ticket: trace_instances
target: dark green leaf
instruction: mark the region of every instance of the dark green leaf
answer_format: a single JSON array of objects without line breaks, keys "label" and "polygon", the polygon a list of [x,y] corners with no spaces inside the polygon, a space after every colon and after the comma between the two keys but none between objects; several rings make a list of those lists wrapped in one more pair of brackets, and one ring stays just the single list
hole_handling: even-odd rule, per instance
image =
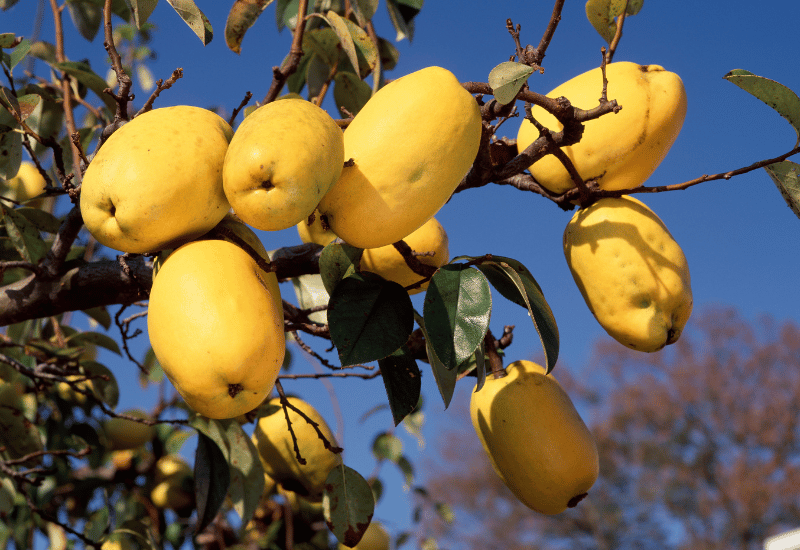
[{"label": "dark green leaf", "polygon": [[373,495],[373,498],[376,503],[379,501],[382,496],[383,492],[383,484],[380,479],[376,477],[371,477],[368,481],[371,487]]},{"label": "dark green leaf", "polygon": [[83,310],[83,314],[84,313],[99,324],[101,326],[107,330],[111,327],[111,318],[106,307],[104,306],[100,306],[89,309]]},{"label": "dark green leaf", "polygon": [[[278,0],[276,6],[276,20],[279,32],[285,27],[287,27],[293,31],[296,25],[299,9],[299,0]],[[305,16],[312,8],[313,2],[309,2]]]},{"label": "dark green leaf", "polygon": [[148,19],[154,10],[159,0],[127,0],[129,3],[131,11],[133,15],[134,23],[138,29],[141,29]]},{"label": "dark green leaf", "polygon": [[372,96],[372,90],[370,86],[353,73],[349,72],[338,72],[335,77],[334,94],[334,100],[338,109],[343,117],[349,117],[348,112],[353,115],[356,115]]},{"label": "dark green leaf", "polygon": [[94,39],[100,27],[102,19],[102,6],[94,2],[87,0],[68,0],[66,4],[75,27],[86,40],[91,41]]},{"label": "dark green leaf", "polygon": [[488,328],[491,311],[491,290],[485,276],[478,270],[459,264],[448,264],[440,268],[433,276],[426,293],[423,314],[428,335],[438,358],[449,369],[454,369],[472,355],[484,337]]},{"label": "dark green leaf", "polygon": [[486,276],[490,282],[504,297],[528,310],[538,334],[545,353],[547,372],[552,371],[558,358],[560,343],[558,329],[554,316],[539,286],[528,269],[518,261],[507,257],[493,256],[491,261],[482,263],[477,266]]},{"label": "dark green leaf", "polygon": [[482,341],[478,348],[476,350],[474,355],[475,359],[476,367],[475,366],[477,380],[476,385],[476,391],[479,391],[483,386],[486,380],[485,357],[485,341]]},{"label": "dark green leaf", "polygon": [[339,54],[339,39],[333,29],[329,28],[322,28],[305,32],[303,38],[303,50],[307,53],[314,53],[326,64],[328,68],[332,67],[336,64]]},{"label": "dark green leaf", "polygon": [[535,70],[531,67],[524,64],[511,61],[507,61],[501,63],[493,68],[489,73],[488,82],[492,89],[494,95],[498,102],[505,105],[512,102],[529,77]]},{"label": "dark green leaf", "polygon": [[403,447],[402,441],[392,434],[385,432],[376,436],[373,442],[372,449],[374,455],[378,461],[383,460],[389,460],[396,463],[402,455]]},{"label": "dark green leaf", "polygon": [[90,360],[81,360],[80,364],[87,376],[93,377],[92,382],[93,392],[96,397],[112,408],[117,406],[119,398],[119,390],[118,383],[112,371],[102,364],[96,361]]},{"label": "dark green leaf", "polygon": [[330,66],[326,64],[324,60],[317,55],[313,54],[308,64],[306,76],[308,97],[309,101],[313,101],[321,92],[325,84],[328,80],[330,76],[331,70]]},{"label": "dark green leaf", "polygon": [[287,80],[287,88],[289,92],[299,94],[302,90],[306,83],[308,68],[312,55],[305,53],[304,54],[300,61],[296,71]]},{"label": "dark green leaf", "polygon": [[340,281],[331,295],[328,311],[328,316],[331,338],[338,351],[343,366],[378,360],[388,356],[405,344],[413,329],[413,310],[409,296],[401,285],[385,280],[374,273],[354,273]]},{"label": "dark green leaf", "polygon": [[381,64],[384,70],[390,70],[394,69],[399,59],[400,53],[392,43],[382,38],[379,38],[379,52]]},{"label": "dark green leaf", "polygon": [[[409,42],[413,41],[414,27],[413,17],[407,19],[407,17],[411,12],[401,7],[396,0],[387,0],[386,4],[390,19],[396,31],[396,40],[399,41],[404,38],[408,38]],[[403,15],[406,11],[408,15]]]},{"label": "dark green leaf", "polygon": [[789,161],[782,161],[765,167],[765,169],[777,187],[787,204],[792,210],[796,216],[800,218],[800,165]]},{"label": "dark green leaf", "polygon": [[426,351],[431,368],[446,410],[453,396],[458,373],[456,369],[448,369],[438,358],[435,351],[432,346],[430,338],[426,330],[424,319],[415,310],[414,317],[424,335],[426,340]]},{"label": "dark green leaf", "polygon": [[252,26],[267,6],[271,4],[273,0],[235,0],[227,18],[225,30],[225,41],[229,49],[238,54],[241,52],[241,44],[245,34]]},{"label": "dark green leaf", "polygon": [[17,213],[22,215],[35,227],[40,231],[56,234],[59,230],[62,223],[57,218],[50,213],[37,208],[24,207],[16,209]]},{"label": "dark green leaf", "polygon": [[13,130],[19,126],[11,113],[0,105],[0,178],[9,179],[13,178],[17,173],[21,164],[22,158],[22,134]]},{"label": "dark green leaf", "polygon": [[405,484],[410,487],[413,483],[414,479],[414,469],[411,463],[405,455],[400,456],[396,463],[403,475]]},{"label": "dark green leaf", "polygon": [[[45,138],[56,138],[60,132],[63,125],[64,116],[64,112],[60,104],[50,100],[45,96],[46,92],[40,88],[36,91],[43,99],[26,120],[26,124],[35,132],[39,135]],[[40,155],[46,150],[45,146],[34,140],[31,140],[35,155]]]},{"label": "dark green leaf", "polygon": [[198,8],[193,0],[167,0],[169,4],[173,7],[178,14],[201,40],[203,45],[207,45],[213,39],[213,29],[210,22],[203,12]]},{"label": "dark green leaf", "polygon": [[370,522],[374,512],[374,499],[372,490],[366,480],[356,471],[340,463],[326,478],[323,504],[326,523],[331,531],[342,544],[349,547],[353,547],[360,541]]},{"label": "dark green leaf", "polygon": [[208,526],[217,514],[225,499],[230,481],[230,471],[224,455],[216,443],[201,431],[198,431],[198,443],[195,456],[194,472],[195,488],[195,495],[198,519],[196,532],[200,533]]},{"label": "dark green leaf", "polygon": [[367,20],[371,20],[375,14],[378,8],[379,0],[357,0],[352,4],[357,4],[362,17]]},{"label": "dark green leaf", "polygon": [[800,141],[800,98],[789,88],[777,82],[754,74],[748,71],[740,69],[735,69],[723,77],[751,94],[775,110],[793,126],[798,137],[795,147]]},{"label": "dark green leaf", "polygon": [[419,400],[421,389],[421,373],[415,359],[408,352],[407,347],[403,346],[389,356],[378,361],[387,395],[395,426],[402,422],[405,417],[414,410]]},{"label": "dark green leaf", "polygon": [[371,70],[375,70],[376,66],[379,61],[379,52],[372,40],[363,29],[348,19],[343,19],[346,25],[353,42],[358,52],[364,59]]},{"label": "dark green leaf", "polygon": [[[616,33],[616,26],[615,17],[621,15],[626,5],[626,0],[588,0],[586,4],[586,14],[589,21],[601,36],[610,44]],[[644,0],[627,0],[627,6],[626,15],[634,15],[638,13],[642,7]]]},{"label": "dark green leaf", "polygon": [[27,55],[31,48],[32,44],[29,39],[24,39],[16,46],[10,56],[9,63],[9,68],[13,70],[14,67]]},{"label": "dark green leaf", "polygon": [[89,344],[105,348],[119,355],[122,355],[120,348],[114,339],[105,334],[94,332],[81,332],[67,339],[67,341],[70,345],[79,346]]},{"label": "dark green leaf", "polygon": [[92,71],[91,67],[87,63],[79,62],[66,61],[61,63],[53,62],[49,64],[54,68],[60,70],[68,74],[94,92],[105,104],[110,110],[114,111],[116,107],[116,103],[112,97],[104,91],[108,86],[104,79]]},{"label": "dark green leaf", "polygon": [[8,207],[0,203],[4,218],[6,231],[14,246],[24,261],[36,264],[47,254],[48,246],[42,239],[37,229],[23,216],[19,214],[13,209]]},{"label": "dark green leaf", "polygon": [[339,282],[344,278],[356,272],[359,268],[359,264],[363,249],[357,248],[344,243],[340,244],[335,242],[327,245],[322,251],[319,262],[320,268],[320,273],[325,287],[329,294],[332,294]]}]

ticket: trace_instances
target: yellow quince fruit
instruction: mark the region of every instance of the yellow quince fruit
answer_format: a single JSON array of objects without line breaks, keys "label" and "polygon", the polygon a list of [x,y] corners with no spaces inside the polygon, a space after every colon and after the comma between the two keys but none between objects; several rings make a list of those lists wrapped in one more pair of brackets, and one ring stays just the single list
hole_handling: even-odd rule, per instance
[{"label": "yellow quince fruit", "polygon": [[109,539],[102,543],[101,550],[137,550],[139,547],[127,537],[120,534],[112,534]]},{"label": "yellow quince fruit", "polygon": [[[311,500],[319,500],[322,495],[325,481],[330,471],[341,463],[340,455],[326,449],[315,428],[293,409],[288,408],[288,414],[301,456],[307,463],[302,465],[297,461],[293,441],[280,400],[275,398],[270,400],[264,414],[258,421],[252,437],[254,443],[258,450],[265,473],[285,488]],[[336,446],[336,442],[333,434],[325,421],[314,407],[299,398],[288,397],[288,402],[298,408],[319,426],[320,431],[331,444]]]},{"label": "yellow quince fruit", "polygon": [[[392,244],[382,247],[364,250],[360,262],[360,270],[377,274],[388,280],[393,281],[404,287],[409,286],[425,278],[414,272],[408,265],[401,253]],[[418,254],[417,258],[421,263],[438,268],[449,261],[448,237],[443,227],[435,218],[431,218],[418,229],[403,239],[412,250]],[[408,294],[415,294],[427,289],[428,281],[419,287],[409,290]]]},{"label": "yellow quince fruit", "polygon": [[99,150],[86,171],[81,188],[80,207],[86,227],[101,244],[123,252],[146,253],[174,247],[203,235],[220,221],[230,208],[223,191],[222,178],[223,161],[233,132],[225,120],[209,110],[188,106],[159,108],[142,114],[115,131]]},{"label": "yellow quince fruit", "polygon": [[362,248],[375,248],[391,244],[410,234],[434,215],[446,202],[470,168],[477,154],[481,133],[481,114],[475,98],[464,89],[452,73],[440,67],[429,67],[394,80],[378,91],[358,113],[344,132],[345,159],[353,159],[353,165],[345,167],[339,180],[320,202],[319,209],[334,233],[351,245]]},{"label": "yellow quince fruit", "polygon": [[176,455],[164,455],[155,464],[155,484],[150,494],[153,504],[157,507],[162,509],[185,510],[194,505],[193,480],[193,472],[191,467],[180,457]]},{"label": "yellow quince fruit", "polygon": [[0,195],[22,203],[26,203],[25,206],[38,207],[42,205],[43,199],[29,200],[42,194],[46,185],[45,180],[33,163],[28,161],[23,161],[21,164],[16,176],[4,182],[0,182]]},{"label": "yellow quince fruit", "polygon": [[602,327],[617,341],[634,350],[653,352],[677,341],[690,316],[693,304],[688,265],[680,246],[676,243],[661,219],[641,201],[629,196],[618,198],[604,198],[575,213],[565,230],[563,239],[564,253],[572,275],[588,306]]},{"label": "yellow quince fruit", "polygon": [[152,348],[165,373],[189,406],[200,414],[217,419],[234,418],[253,409],[260,404],[273,387],[284,358],[285,342],[282,302],[275,272],[264,272],[249,254],[235,244],[222,240],[201,240],[188,243],[175,250],[163,261],[152,286],[148,310],[148,327]]},{"label": "yellow quince fruit", "polygon": [[[616,190],[639,187],[650,176],[663,159],[679,134],[686,114],[687,104],[685,89],[679,76],[657,65],[641,65],[630,62],[618,62],[607,65],[608,98],[617,100],[622,109],[616,114],[610,113],[584,123],[584,131],[580,142],[562,149],[570,159],[584,181],[597,180],[601,189]],[[596,106],[603,84],[600,67],[580,75],[559,86],[546,95],[551,98],[566,97],[573,106],[588,109]],[[563,193],[574,187],[574,182],[561,162],[553,155],[548,155],[531,165],[530,172],[541,185],[555,193]],[[539,137],[539,131],[527,120],[523,120],[516,140],[520,153]],[[554,132],[562,131],[563,127],[554,116],[541,107],[534,106],[531,113],[536,120]]]},{"label": "yellow quince fruit", "polygon": [[505,367],[506,376],[501,378],[487,377],[484,387],[472,394],[470,408],[472,423],[497,474],[521,502],[535,511],[549,515],[561,513],[568,507],[572,507],[585,497],[599,475],[599,459],[595,441],[567,394],[553,376],[545,374],[546,368],[531,361],[517,361]]},{"label": "yellow quince fruit", "polygon": [[391,541],[390,536],[381,523],[376,521],[371,521],[360,541],[352,549],[339,543],[338,550],[389,550]]},{"label": "yellow quince fruit", "polygon": [[[104,423],[104,433],[109,443],[109,448],[116,450],[130,450],[139,448],[152,439],[155,433],[154,427],[150,425],[123,418],[115,417],[108,420]],[[123,414],[138,418],[150,420],[151,418],[148,414],[141,410],[137,409],[133,409],[122,412]]]},{"label": "yellow quince fruit", "polygon": [[344,145],[342,131],[324,110],[310,102],[300,99],[289,99],[270,103],[260,107],[246,117],[235,133],[226,153],[223,171],[224,191],[235,213],[247,224],[261,230],[276,231],[294,226],[311,214],[321,199],[339,178],[344,164]]},{"label": "yellow quince fruit", "polygon": [[317,209],[312,214],[297,224],[296,227],[301,241],[305,243],[314,243],[325,246],[339,237],[337,236],[323,220],[321,214]]}]

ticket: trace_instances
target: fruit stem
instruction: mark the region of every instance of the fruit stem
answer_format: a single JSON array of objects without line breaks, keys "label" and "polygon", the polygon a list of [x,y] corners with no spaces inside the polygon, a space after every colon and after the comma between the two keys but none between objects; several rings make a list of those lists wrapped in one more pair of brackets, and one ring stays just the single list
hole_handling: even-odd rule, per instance
[{"label": "fruit stem", "polygon": [[486,335],[484,337],[485,354],[490,366],[492,376],[496,379],[498,379],[506,376],[507,374],[504,368],[502,358],[498,352],[499,342],[494,337],[490,329],[487,329]]}]

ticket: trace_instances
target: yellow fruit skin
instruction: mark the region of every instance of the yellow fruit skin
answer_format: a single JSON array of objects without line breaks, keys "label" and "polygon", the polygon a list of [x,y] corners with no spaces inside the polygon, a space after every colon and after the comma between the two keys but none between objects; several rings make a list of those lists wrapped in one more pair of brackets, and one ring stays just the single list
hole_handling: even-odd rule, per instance
[{"label": "yellow fruit skin", "polygon": [[390,536],[379,522],[372,521],[358,544],[350,549],[342,544],[337,545],[339,550],[390,550]]},{"label": "yellow fruit skin", "polygon": [[516,361],[506,367],[507,376],[497,379],[488,377],[483,388],[472,394],[470,408],[472,423],[496,472],[519,500],[534,511],[549,515],[561,513],[589,491],[599,475],[599,460],[595,441],[566,393],[552,375],[546,375],[544,367],[530,361]]},{"label": "yellow fruit skin", "polygon": [[244,119],[234,135],[226,154],[223,172],[224,191],[235,213],[246,223],[260,230],[275,231],[292,227],[311,214],[321,199],[339,178],[344,164],[344,145],[342,131],[323,109],[307,101],[299,99],[288,99],[267,104],[257,109]]},{"label": "yellow fruit skin", "polygon": [[[622,109],[616,114],[610,113],[584,123],[585,128],[579,143],[562,149],[572,161],[584,181],[596,179],[601,189],[614,190],[634,188],[642,185],[664,158],[680,132],[687,109],[686,93],[680,77],[658,65],[640,65],[629,62],[616,62],[607,66],[608,98],[617,100]],[[596,106],[602,89],[602,71],[598,68],[582,74],[557,87],[546,96],[554,98],[564,96],[575,106],[586,109]],[[573,181],[559,160],[554,155],[548,155],[530,166],[531,173],[538,182],[554,193],[562,193],[574,187]],[[529,121],[523,120],[518,134],[517,145],[520,152],[539,137],[539,132]],[[533,106],[532,113],[534,118],[554,132],[564,128],[553,116],[541,107]]]},{"label": "yellow fruit skin", "polygon": [[192,468],[180,457],[176,455],[164,455],[157,462],[155,466],[155,485],[151,492],[151,499],[156,507],[164,509],[168,508],[176,510],[183,510],[194,505],[194,495],[191,490],[193,474]]},{"label": "yellow fruit skin", "polygon": [[[110,444],[110,448],[116,450],[128,450],[137,449],[152,439],[154,434],[154,427],[149,425],[122,418],[115,417],[106,421],[104,425],[104,433]],[[151,417],[143,411],[136,409],[125,411],[123,414],[144,419],[148,419]]]},{"label": "yellow fruit skin", "polygon": [[26,202],[26,201],[43,193],[46,183],[44,179],[34,164],[25,160],[20,166],[17,175],[3,184],[0,184],[0,194],[18,202],[26,203],[25,206],[36,207],[42,205],[42,200],[38,199],[34,201]]},{"label": "yellow fruit skin", "polygon": [[148,312],[148,328],[152,347],[167,376],[190,407],[202,415],[215,419],[234,418],[253,409],[261,403],[273,386],[284,358],[285,342],[282,305],[277,279],[273,272],[265,273],[246,252],[234,244],[220,240],[205,240],[188,243],[175,250],[162,264],[151,290]]},{"label": "yellow fruit skin", "polygon": [[178,106],[152,110],[137,117],[112,134],[89,165],[82,184],[80,205],[86,227],[101,244],[120,251],[136,253],[154,252],[173,247],[203,235],[220,221],[230,208],[223,191],[222,180],[223,161],[233,131],[223,119],[211,111],[189,106]]},{"label": "yellow fruit skin", "polygon": [[452,73],[440,67],[428,67],[393,81],[377,92],[356,116],[344,132],[345,159],[354,159],[354,167],[345,167],[339,180],[320,203],[319,210],[326,215],[332,231],[348,243],[359,248],[376,248],[394,243],[417,229],[443,206],[472,165],[477,153],[481,132],[480,111],[476,101],[461,85]]},{"label": "yellow fruit skin", "polygon": [[634,350],[653,352],[677,341],[690,316],[693,303],[689,270],[685,256],[660,218],[642,202],[630,196],[619,198],[605,198],[576,213],[565,229],[563,240],[564,253],[572,275],[588,306],[602,327],[617,341]]},{"label": "yellow fruit skin", "polygon": [[308,223],[308,217],[296,225],[299,237],[303,243],[316,243],[325,246],[339,237],[329,228],[323,227],[321,214],[317,209],[313,213],[313,220],[311,224]]},{"label": "yellow fruit skin", "polygon": [[[302,466],[296,459],[292,437],[287,426],[286,418],[278,398],[269,401],[268,414],[260,418],[253,433],[252,439],[258,450],[266,474],[286,488],[312,500],[320,498],[324,488],[324,483],[331,470],[342,462],[340,455],[327,450],[313,427],[295,411],[289,408],[288,413],[301,455],[307,462]],[[310,419],[319,424],[319,429],[332,445],[337,445],[333,434],[325,421],[311,405],[300,399],[289,396],[289,402],[304,412]]]},{"label": "yellow fruit skin", "polygon": [[[361,271],[368,271],[379,275],[388,280],[396,282],[405,287],[420,281],[423,277],[412,270],[408,265],[403,257],[392,244],[379,248],[363,250],[360,266]],[[414,252],[433,255],[418,255],[419,262],[436,267],[440,267],[449,261],[448,238],[444,229],[435,218],[431,218],[421,227],[403,239]],[[409,290],[409,294],[415,294],[421,292],[427,288],[427,282],[420,287]]]}]

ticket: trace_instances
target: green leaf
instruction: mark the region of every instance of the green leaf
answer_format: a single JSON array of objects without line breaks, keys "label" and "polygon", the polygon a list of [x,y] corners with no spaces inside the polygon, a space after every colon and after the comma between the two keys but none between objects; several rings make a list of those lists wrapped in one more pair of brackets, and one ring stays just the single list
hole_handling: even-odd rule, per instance
[{"label": "green leaf", "polygon": [[67,339],[68,343],[73,346],[81,346],[86,344],[90,344],[107,349],[121,356],[122,353],[116,341],[108,335],[96,332],[80,332]]},{"label": "green leaf", "polygon": [[29,39],[23,39],[14,49],[10,56],[9,64],[9,68],[13,70],[13,69],[28,53],[31,50],[32,44]]},{"label": "green leaf", "polygon": [[[626,0],[588,0],[586,4],[586,14],[589,21],[601,36],[610,44],[616,33],[616,26],[615,17],[621,15],[626,5]],[[627,0],[627,6],[626,15],[635,15],[640,11],[643,6],[644,0]]]},{"label": "green leaf", "polygon": [[431,368],[446,410],[453,396],[458,373],[456,369],[448,369],[445,364],[440,361],[431,343],[431,340],[425,326],[425,321],[415,310],[414,317],[424,335],[426,340],[426,351]]},{"label": "green leaf", "polygon": [[321,92],[330,75],[331,69],[319,55],[313,54],[309,62],[306,73],[306,78],[308,87],[307,89],[309,102],[314,100]]},{"label": "green leaf", "polygon": [[748,71],[740,69],[736,69],[726,74],[723,78],[733,83],[754,96],[775,110],[793,126],[798,136],[795,147],[800,143],[800,98],[789,88],[777,82],[754,74]]},{"label": "green leaf", "polygon": [[[276,20],[279,32],[285,27],[287,27],[293,31],[296,25],[299,8],[299,0],[278,0],[276,7]],[[309,10],[312,9],[313,2],[309,2],[307,7],[306,14],[307,16]]]},{"label": "green leaf", "polygon": [[321,276],[326,290],[331,294],[342,279],[354,273],[358,270],[360,260],[363,250],[344,243],[340,244],[334,242],[327,245],[321,253],[319,263]]},{"label": "green leaf", "polygon": [[96,361],[90,360],[81,360],[80,364],[86,374],[90,376],[101,376],[105,378],[93,378],[92,381],[93,392],[96,397],[106,403],[109,407],[114,408],[117,406],[119,398],[119,390],[118,383],[112,371],[102,364]]},{"label": "green leaf", "polygon": [[[44,90],[38,89],[37,92],[43,99],[26,120],[26,124],[35,132],[39,135],[45,138],[57,138],[63,125],[64,116],[64,112],[60,104],[46,98]],[[37,156],[43,154],[47,148],[36,140],[31,140],[34,152]]]},{"label": "green leaf", "polygon": [[330,472],[326,480],[323,501],[324,514],[327,525],[339,542],[349,547],[353,547],[360,541],[370,522],[374,512],[374,499],[371,487],[363,477],[356,471],[344,465],[340,464]]},{"label": "green leaf", "polygon": [[137,29],[141,29],[152,13],[157,5],[158,0],[126,0],[129,4],[133,17]]},{"label": "green leaf", "polygon": [[387,357],[378,361],[387,395],[395,426],[402,422],[405,417],[414,410],[418,403],[421,390],[421,373],[415,359],[409,353],[405,345]]},{"label": "green leaf", "polygon": [[332,28],[339,40],[341,46],[354,68],[358,71],[359,64],[353,37],[350,29],[343,18],[330,9],[325,15],[324,19]]},{"label": "green leaf", "polygon": [[339,54],[339,39],[333,29],[329,28],[322,28],[308,31],[304,33],[302,46],[305,53],[315,53],[325,64],[328,68],[332,67],[336,64]]},{"label": "green leaf", "polygon": [[166,0],[170,4],[184,21],[200,39],[203,45],[207,45],[213,39],[213,29],[211,23],[205,15],[195,4],[194,0]]},{"label": "green leaf", "polygon": [[225,499],[230,481],[230,471],[224,455],[215,441],[202,432],[198,431],[198,443],[195,455],[194,473],[195,487],[195,495],[198,519],[196,533],[202,532],[211,522],[215,518]]},{"label": "green leaf", "polygon": [[449,369],[454,369],[472,355],[484,337],[488,328],[491,309],[491,290],[485,276],[478,270],[459,264],[448,264],[440,268],[433,276],[426,292],[423,314],[428,335],[438,358]]},{"label": "green leaf", "polygon": [[402,455],[403,447],[402,441],[392,434],[385,432],[376,436],[373,442],[372,449],[373,453],[377,460],[389,460],[396,463]]},{"label": "green leaf", "polygon": [[338,72],[335,77],[335,81],[333,94],[336,105],[343,117],[348,117],[347,111],[355,116],[363,107],[372,96],[372,88],[355,74],[350,72]]},{"label": "green leaf", "polygon": [[18,104],[20,117],[24,121],[29,117],[40,104],[42,102],[42,98],[36,94],[27,94],[16,98]]},{"label": "green leaf", "polygon": [[800,165],[789,161],[783,161],[766,166],[765,169],[777,187],[787,204],[799,219],[800,217]]},{"label": "green leaf", "polygon": [[493,68],[489,73],[488,82],[492,89],[494,95],[498,102],[505,105],[512,102],[531,74],[535,72],[533,68],[527,65],[511,61],[506,61]]},{"label": "green leaf", "polygon": [[405,485],[409,487],[413,484],[414,478],[414,469],[411,463],[405,455],[400,456],[396,463],[402,474],[403,474]]},{"label": "green leaf", "polygon": [[300,61],[296,71],[287,80],[287,88],[289,92],[299,94],[302,90],[306,83],[309,63],[311,61],[312,55],[305,53]]},{"label": "green leaf", "polygon": [[13,178],[17,173],[21,164],[22,158],[22,135],[13,129],[20,127],[8,110],[0,106],[0,178],[9,179]]},{"label": "green leaf", "polygon": [[225,35],[226,44],[230,50],[238,54],[241,52],[241,44],[245,34],[252,26],[267,6],[271,4],[273,0],[235,0],[226,20]]},{"label": "green leaf", "polygon": [[484,274],[492,285],[507,299],[527,309],[539,336],[545,355],[547,372],[552,371],[558,358],[560,342],[558,328],[553,314],[546,300],[540,287],[528,269],[518,261],[510,258],[499,256],[493,256],[491,261],[481,263],[477,266]]},{"label": "green leaf", "polygon": [[379,52],[381,65],[384,70],[393,70],[399,60],[400,53],[395,46],[388,41],[382,38],[379,38]]},{"label": "green leaf", "polygon": [[[395,0],[387,0],[386,4],[390,19],[396,31],[396,40],[400,41],[405,38],[408,38],[409,42],[413,41],[414,29],[414,25],[413,16],[407,19],[407,16],[411,13],[404,9],[401,9],[401,5]],[[403,15],[406,11],[407,15]]]},{"label": "green leaf", "polygon": [[104,306],[99,306],[93,308],[82,310],[84,314],[85,314],[96,322],[105,329],[108,330],[111,325],[111,318],[106,307]]},{"label": "green leaf", "polygon": [[343,279],[336,287],[329,302],[328,316],[331,338],[338,351],[343,366],[375,361],[388,356],[405,344],[413,329],[413,310],[409,296],[400,284],[388,281],[373,273],[365,272],[351,275]]},{"label": "green leaf", "polygon": [[11,48],[14,43],[16,39],[16,35],[13,33],[0,33],[0,48]]},{"label": "green leaf", "polygon": [[78,30],[82,37],[91,42],[95,37],[99,30],[102,19],[102,6],[89,0],[68,0],[66,4],[75,28]]},{"label": "green leaf", "polygon": [[343,19],[346,25],[353,42],[358,51],[362,56],[371,70],[375,70],[379,60],[379,52],[372,40],[363,29],[348,19]]},{"label": "green leaf", "polygon": [[[325,288],[320,274],[308,274],[297,277],[291,279],[298,302],[298,306],[302,309],[308,309],[320,306],[325,306],[329,303],[330,296]],[[323,324],[327,324],[327,312],[323,310],[309,314],[309,318],[311,321]]]},{"label": "green leaf", "polygon": [[87,63],[79,62],[66,61],[60,63],[54,62],[50,62],[51,67],[62,71],[73,77],[79,82],[94,92],[105,104],[113,113],[116,108],[116,104],[113,98],[103,91],[108,87],[104,79],[92,71],[91,67]]},{"label": "green leaf", "polygon": [[6,231],[15,248],[19,253],[23,260],[35,264],[45,257],[48,251],[48,245],[42,240],[38,231],[25,217],[14,210],[0,203],[5,223]]}]

